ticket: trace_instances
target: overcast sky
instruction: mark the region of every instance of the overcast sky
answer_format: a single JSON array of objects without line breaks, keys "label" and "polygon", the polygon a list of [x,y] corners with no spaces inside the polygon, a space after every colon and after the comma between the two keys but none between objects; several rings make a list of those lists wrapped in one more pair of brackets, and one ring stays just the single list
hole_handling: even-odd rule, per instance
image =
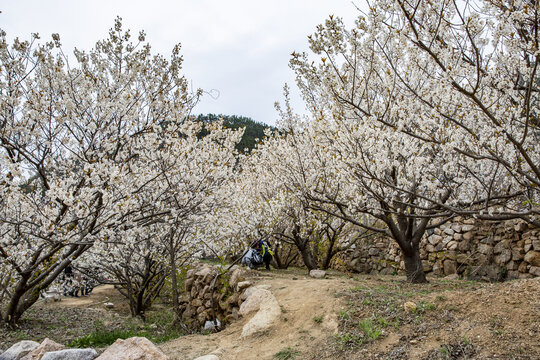
[{"label": "overcast sky", "polygon": [[43,40],[49,40],[52,33],[59,33],[64,48],[70,51],[75,47],[88,50],[99,40],[106,38],[116,16],[123,17],[124,28],[129,28],[134,35],[144,29],[154,51],[168,56],[176,43],[181,43],[184,57],[184,72],[194,89],[199,88],[213,94],[216,99],[206,93],[194,112],[249,116],[258,121],[274,125],[277,115],[273,105],[275,101],[282,101],[282,86],[286,81],[293,89],[293,104],[298,112],[306,111],[294,84],[294,75],[287,65],[292,51],[307,51],[307,36],[314,32],[316,25],[323,22],[331,14],[343,17],[348,25],[352,25],[358,12],[350,0],[282,0],[262,1],[250,0],[154,0],[150,1],[130,0],[0,0],[0,27],[6,32],[10,40],[16,37],[28,40],[31,33],[38,32]]}]

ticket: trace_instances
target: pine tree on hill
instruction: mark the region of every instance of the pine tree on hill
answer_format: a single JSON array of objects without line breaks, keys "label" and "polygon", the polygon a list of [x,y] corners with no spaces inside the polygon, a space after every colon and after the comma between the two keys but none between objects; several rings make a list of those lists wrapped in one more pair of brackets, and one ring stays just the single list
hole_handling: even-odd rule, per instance
[{"label": "pine tree on hill", "polygon": [[208,123],[224,119],[224,127],[235,129],[245,127],[245,131],[241,140],[236,147],[240,152],[249,152],[256,146],[257,140],[262,140],[264,137],[264,131],[268,128],[274,129],[272,127],[263,123],[255,121],[252,119],[247,117],[232,115],[201,114],[197,116],[196,120]]}]

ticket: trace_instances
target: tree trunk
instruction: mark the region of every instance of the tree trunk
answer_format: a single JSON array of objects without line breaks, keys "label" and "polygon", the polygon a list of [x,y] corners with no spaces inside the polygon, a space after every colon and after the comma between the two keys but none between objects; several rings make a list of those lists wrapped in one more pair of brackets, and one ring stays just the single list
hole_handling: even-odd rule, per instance
[{"label": "tree trunk", "polygon": [[26,290],[27,277],[23,277],[23,278],[19,280],[19,284],[16,287],[12,295],[8,306],[4,315],[3,321],[13,327],[14,327],[18,320],[21,315],[20,311],[17,311],[19,304],[27,289]]},{"label": "tree trunk", "polygon": [[308,269],[309,270],[317,269],[318,265],[316,260],[309,246],[309,244],[305,244],[302,246],[298,246],[300,252],[302,257],[302,259],[305,265]]},{"label": "tree trunk", "polygon": [[174,250],[171,245],[170,252],[170,270],[171,282],[173,302],[173,309],[174,317],[173,324],[178,324],[180,320],[180,313],[179,315],[180,308],[178,299],[179,297],[178,285],[176,269],[176,262]]},{"label": "tree trunk", "polygon": [[412,251],[408,252],[402,250],[405,265],[407,281],[411,283],[426,283],[428,282],[426,278],[418,246],[412,246]]}]

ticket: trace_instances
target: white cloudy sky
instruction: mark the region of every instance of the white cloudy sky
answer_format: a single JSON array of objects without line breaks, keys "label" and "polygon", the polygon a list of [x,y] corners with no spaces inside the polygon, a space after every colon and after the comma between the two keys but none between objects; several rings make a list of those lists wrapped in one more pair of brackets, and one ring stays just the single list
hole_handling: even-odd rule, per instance
[{"label": "white cloudy sky", "polygon": [[[90,49],[96,41],[105,38],[116,16],[122,16],[125,28],[131,29],[134,35],[144,29],[154,51],[168,55],[175,44],[181,42],[184,59],[184,73],[194,87],[220,95],[216,100],[206,94],[194,113],[217,113],[242,115],[271,124],[275,123],[276,113],[273,106],[274,102],[282,100],[282,89],[284,82],[294,85],[294,75],[288,66],[291,51],[307,51],[307,36],[331,14],[343,17],[347,24],[352,25],[358,12],[350,0],[276,0],[269,1],[245,0],[157,0],[149,1],[133,0],[0,0],[0,28],[7,32],[9,40],[17,37],[28,39],[31,33],[38,32],[43,39],[49,39],[51,33],[59,33],[64,47],[69,50],[75,48]],[[293,103],[297,111],[304,112],[304,107],[293,87]]]}]

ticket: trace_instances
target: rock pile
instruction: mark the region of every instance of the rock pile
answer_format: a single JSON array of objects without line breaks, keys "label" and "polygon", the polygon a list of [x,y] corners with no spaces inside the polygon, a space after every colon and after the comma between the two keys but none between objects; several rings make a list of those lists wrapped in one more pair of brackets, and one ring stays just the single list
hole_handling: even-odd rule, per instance
[{"label": "rock pile", "polygon": [[[206,321],[213,320],[212,303],[212,284],[219,270],[207,264],[200,264],[195,268],[189,270],[186,275],[185,286],[185,293],[180,299],[180,303],[183,321],[192,329],[201,329],[204,325]],[[213,294],[213,298],[215,306],[216,317],[223,325],[239,318],[239,308],[243,300],[240,295],[244,289],[251,286],[251,282],[245,280],[247,271],[237,266],[233,266],[230,271],[220,276],[216,282]]]},{"label": "rock pile", "polygon": [[49,339],[45,339],[41,344],[34,341],[25,340],[15,344],[6,351],[0,355],[0,360],[112,360],[144,360],[149,359],[164,360],[168,359],[151,341],[143,337],[134,337],[124,340],[119,339],[109,347],[99,356],[96,350],[90,348],[86,349],[65,349],[65,346],[57,343]]},{"label": "rock pile", "polygon": [[[535,277],[540,275],[540,229],[532,228],[523,222],[485,222],[473,219],[463,219],[457,218],[453,223],[445,224],[430,233],[425,235],[420,244],[420,250],[425,272],[438,276],[445,276],[456,274],[468,278],[480,279],[492,281],[497,280]],[[404,267],[399,248],[393,240],[386,237],[379,237],[373,241],[357,246],[334,261],[335,267],[341,270],[358,272],[363,273],[390,274],[403,271]]]}]

